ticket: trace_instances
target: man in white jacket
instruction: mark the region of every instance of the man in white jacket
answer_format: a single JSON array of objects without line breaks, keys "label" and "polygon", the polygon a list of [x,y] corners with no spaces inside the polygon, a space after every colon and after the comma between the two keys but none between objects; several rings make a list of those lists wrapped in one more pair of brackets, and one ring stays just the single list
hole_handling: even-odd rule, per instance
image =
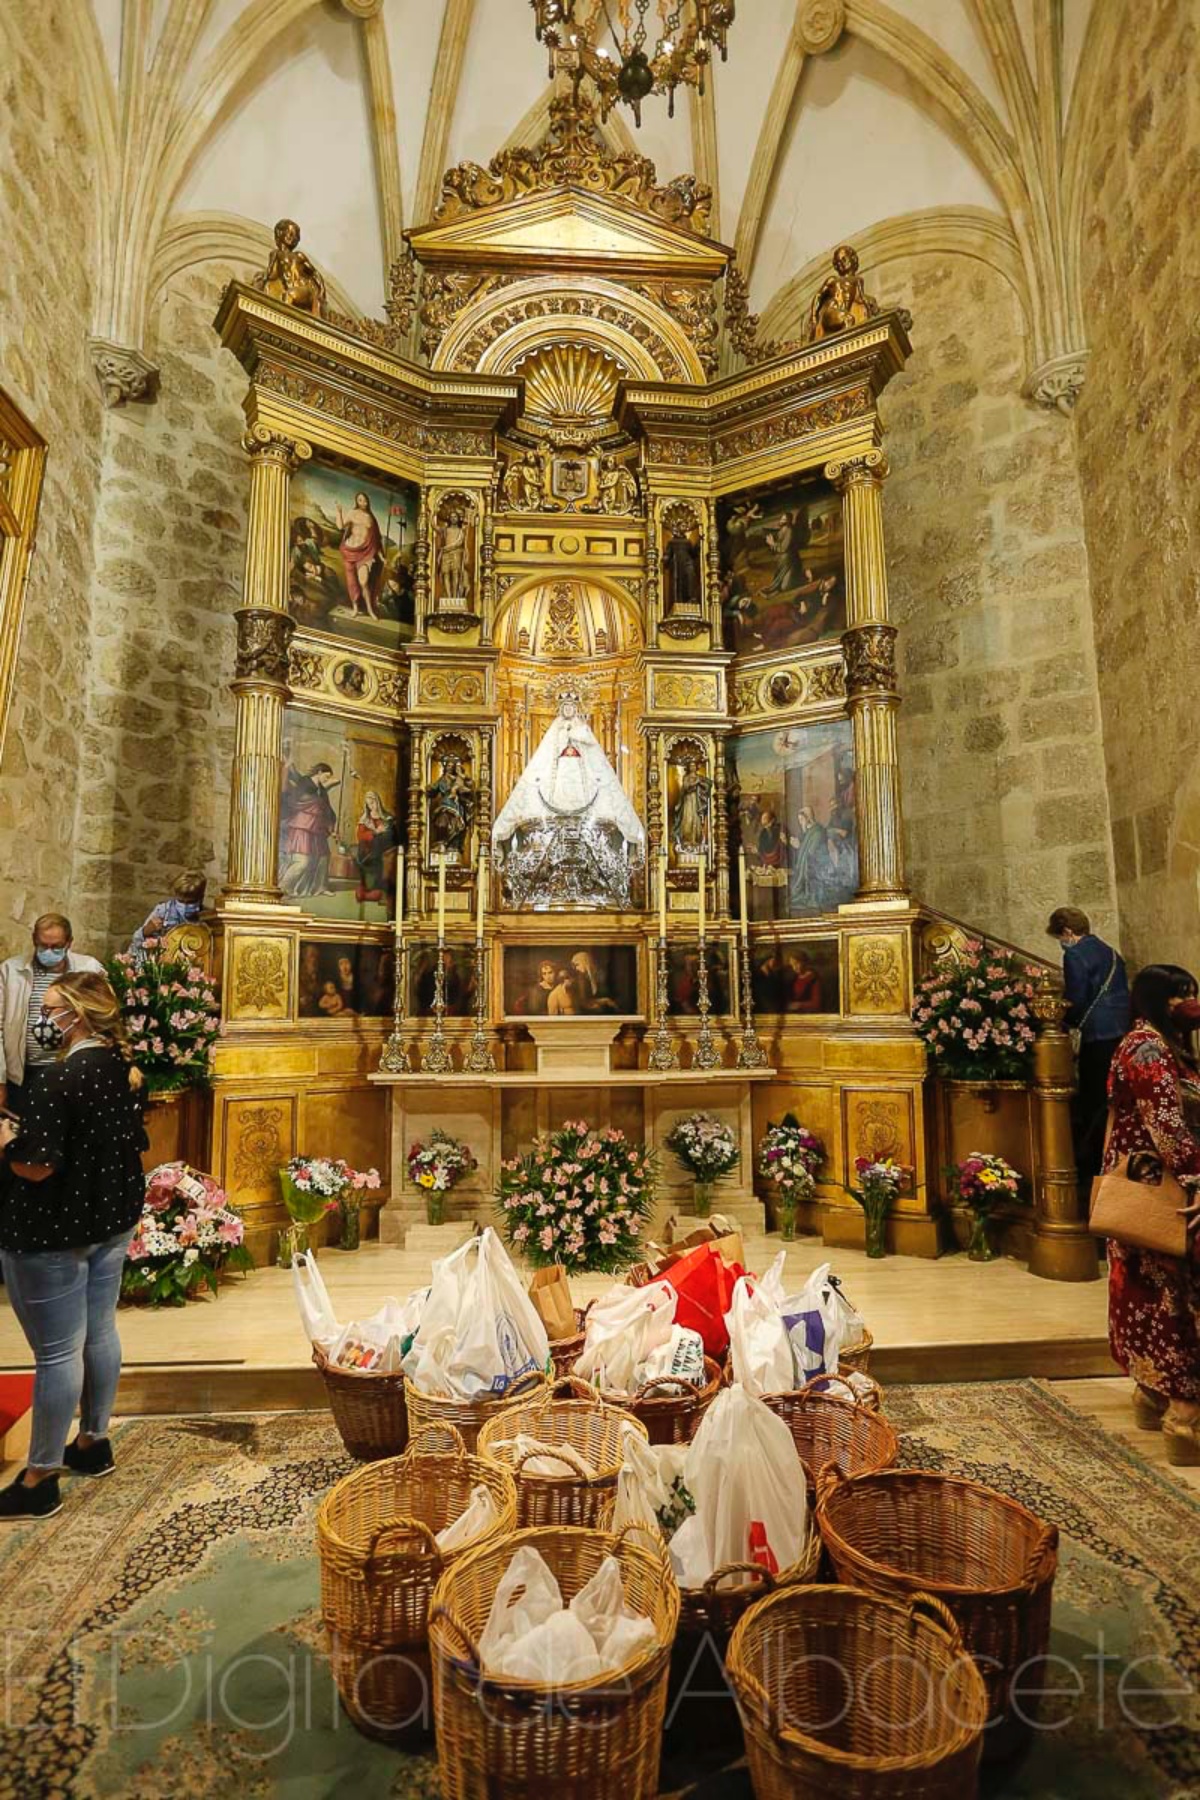
[{"label": "man in white jacket", "polygon": [[60,974],[77,971],[104,972],[98,960],[72,950],[72,927],[65,915],[51,912],[38,917],[33,927],[31,952],[7,958],[0,966],[0,1104],[19,1111],[22,1091],[55,1061],[55,1053],[43,1050],[30,1033],[40,1014],[44,992]]}]

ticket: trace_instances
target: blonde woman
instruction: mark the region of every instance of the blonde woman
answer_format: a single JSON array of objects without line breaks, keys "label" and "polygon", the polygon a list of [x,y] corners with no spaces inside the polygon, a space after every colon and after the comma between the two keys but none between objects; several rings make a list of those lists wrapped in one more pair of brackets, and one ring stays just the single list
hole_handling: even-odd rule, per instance
[{"label": "blonde woman", "polygon": [[[36,1359],[30,1464],[0,1496],[0,1520],[42,1519],[60,1511],[59,1471],[99,1476],[111,1472],[114,1462],[107,1434],[122,1362],[115,1318],[125,1254],[143,1204],[141,1077],[132,1067],[117,998],[102,974],[64,974],[47,991],[34,1030],[42,1046],[58,1055],[17,1121],[0,1119],[0,1143],[8,1153],[0,1200],[0,1257],[11,1303]],[[66,1440],[76,1411],[80,1410],[80,1431],[71,1445]]]}]

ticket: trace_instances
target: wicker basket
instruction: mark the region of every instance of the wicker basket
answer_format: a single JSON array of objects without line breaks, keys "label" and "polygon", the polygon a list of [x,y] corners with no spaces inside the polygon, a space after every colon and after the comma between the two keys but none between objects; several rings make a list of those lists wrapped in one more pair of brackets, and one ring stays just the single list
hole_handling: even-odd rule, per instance
[{"label": "wicker basket", "polygon": [[[573,1377],[563,1377],[537,1399],[512,1405],[481,1428],[477,1450],[512,1469],[517,1486],[517,1528],[572,1526],[603,1530],[608,1528],[622,1462],[622,1426],[626,1423],[645,1438],[647,1428],[630,1414],[604,1404],[595,1390]],[[515,1459],[512,1441],[520,1433],[559,1447],[564,1460],[561,1472],[552,1476],[529,1472]]]},{"label": "wicker basket", "polygon": [[[430,1726],[430,1685],[427,1634],[428,1610],[433,1589],[442,1572],[478,1544],[510,1534],[515,1522],[516,1494],[511,1474],[497,1464],[467,1454],[456,1431],[438,1427],[414,1440],[405,1456],[377,1463],[344,1477],[323,1499],[317,1513],[317,1542],[320,1561],[322,1618],[329,1637],[333,1672],[344,1707],[356,1726],[369,1736],[400,1742],[423,1736]],[[465,1510],[476,1485],[489,1490],[500,1516],[482,1536],[456,1550],[440,1553],[434,1537]]]},{"label": "wicker basket", "polygon": [[521,1400],[526,1400],[545,1390],[546,1380],[544,1374],[532,1373],[499,1397],[486,1395],[472,1400],[430,1395],[409,1382],[405,1388],[410,1428],[414,1436],[427,1427],[451,1424],[459,1433],[468,1451],[475,1451],[481,1427],[499,1412]]},{"label": "wicker basket", "polygon": [[[719,1646],[727,1643],[735,1626],[748,1609],[765,1596],[781,1588],[816,1582],[822,1554],[821,1540],[814,1527],[809,1533],[801,1555],[793,1565],[774,1575],[758,1562],[729,1564],[717,1569],[701,1588],[680,1588],[680,1615],[677,1641],[710,1636]],[[737,1585],[722,1587],[721,1582],[734,1574],[749,1577]]]},{"label": "wicker basket", "polygon": [[606,1405],[629,1412],[645,1426],[651,1444],[659,1445],[688,1443],[693,1438],[708,1407],[716,1396],[723,1377],[722,1367],[713,1359],[705,1356],[705,1381],[703,1386],[672,1376],[660,1377],[643,1384],[632,1396],[603,1391],[601,1397]]},{"label": "wicker basket", "polygon": [[881,1414],[830,1395],[803,1388],[791,1392],[763,1395],[764,1403],[787,1423],[811,1487],[815,1490],[817,1474],[830,1461],[844,1474],[870,1473],[894,1465],[899,1450],[896,1432]]},{"label": "wicker basket", "polygon": [[864,1327],[863,1337],[858,1343],[850,1348],[843,1348],[839,1353],[839,1367],[843,1372],[855,1370],[868,1374],[870,1355],[874,1341],[872,1333]]},{"label": "wicker basket", "polygon": [[1047,1654],[1058,1532],[1013,1500],[973,1481],[914,1471],[886,1471],[850,1480],[828,1468],[819,1478],[818,1525],[839,1579],[860,1587],[907,1596],[918,1590],[933,1593],[951,1609],[985,1679],[989,1705],[988,1756],[1010,1754],[1025,1742],[1036,1713],[1037,1672],[1022,1683],[1020,1719],[1009,1702],[1014,1675]]},{"label": "wicker basket", "polygon": [[[883,1390],[879,1382],[869,1375],[859,1371],[859,1383],[865,1385],[864,1391],[853,1390],[858,1396],[852,1403],[872,1412],[883,1413]],[[842,1366],[836,1376],[817,1376],[812,1378],[807,1385],[812,1392],[830,1393],[836,1383],[843,1381],[851,1371]],[[834,1392],[833,1398],[843,1398],[842,1394]]]},{"label": "wicker basket", "polygon": [[[442,1800],[527,1800],[534,1792],[574,1800],[651,1800],[656,1797],[670,1653],[678,1617],[678,1592],[664,1555],[625,1531],[614,1536],[577,1528],[534,1529],[488,1544],[456,1561],[438,1584],[431,1609],[429,1630]],[[551,1567],[567,1604],[587,1582],[607,1555],[619,1558],[629,1605],[654,1621],[657,1641],[596,1687],[581,1681],[556,1687],[484,1676],[476,1648],[501,1579],[518,1548],[532,1545]]]},{"label": "wicker basket", "polygon": [[385,1374],[340,1368],[330,1362],[320,1347],[314,1344],[313,1359],[323,1380],[333,1418],[348,1454],[362,1462],[401,1455],[410,1438],[403,1373]]},{"label": "wicker basket", "polygon": [[919,1593],[903,1601],[867,1594],[842,1586],[812,1586],[781,1589],[753,1608],[735,1628],[726,1667],[741,1712],[750,1774],[756,1800],[952,1800],[974,1800],[988,1700],[953,1617],[937,1599]]},{"label": "wicker basket", "polygon": [[550,1350],[553,1369],[553,1378],[561,1378],[571,1375],[576,1361],[582,1353],[585,1341],[587,1309],[575,1308],[577,1333],[569,1337],[550,1341]]}]

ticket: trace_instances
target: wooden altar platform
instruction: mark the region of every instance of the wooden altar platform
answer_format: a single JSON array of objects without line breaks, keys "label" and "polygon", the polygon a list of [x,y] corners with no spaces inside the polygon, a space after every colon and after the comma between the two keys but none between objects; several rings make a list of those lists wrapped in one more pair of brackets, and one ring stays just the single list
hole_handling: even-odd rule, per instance
[{"label": "wooden altar platform", "polygon": [[[1040,1280],[1009,1258],[978,1265],[959,1253],[933,1261],[905,1257],[871,1261],[855,1250],[832,1252],[833,1265],[875,1336],[872,1370],[884,1381],[956,1382],[1034,1376],[1062,1379],[1114,1374],[1106,1343],[1106,1284],[1065,1284]],[[325,1404],[296,1310],[290,1272],[269,1267],[226,1286],[217,1300],[199,1300],[182,1309],[122,1309],[119,1319],[125,1359],[118,1404],[120,1413],[198,1413],[309,1408]],[[389,1293],[401,1297],[429,1280],[429,1254],[368,1242],[356,1252],[321,1251],[320,1264],[335,1307],[344,1320],[373,1313]],[[6,1297],[0,1289],[0,1369],[27,1368],[31,1359]],[[787,1278],[793,1286],[832,1255],[815,1237],[798,1239],[788,1251]],[[782,1246],[777,1236],[747,1238],[748,1261],[761,1271]],[[606,1289],[611,1278],[592,1275],[571,1283],[580,1304]]]}]

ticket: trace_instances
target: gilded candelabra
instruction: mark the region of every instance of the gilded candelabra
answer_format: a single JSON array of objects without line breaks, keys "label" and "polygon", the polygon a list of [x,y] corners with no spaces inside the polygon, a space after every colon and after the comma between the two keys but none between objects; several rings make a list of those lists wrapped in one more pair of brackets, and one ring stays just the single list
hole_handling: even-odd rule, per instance
[{"label": "gilded candelabra", "polygon": [[697,1069],[710,1070],[721,1066],[721,1053],[712,1031],[710,1021],[710,1003],[707,961],[707,940],[703,937],[699,938],[698,1008],[700,1023],[692,1066]]},{"label": "gilded candelabra", "polygon": [[740,946],[741,996],[742,1028],[735,1066],[741,1069],[761,1069],[769,1066],[769,1059],[766,1051],[758,1037],[754,1022],[751,976],[750,950],[748,937],[743,935]]},{"label": "gilded candelabra", "polygon": [[496,1072],[496,1063],[490,1043],[490,1035],[485,1022],[485,952],[482,938],[477,936],[475,948],[475,983],[476,995],[474,1027],[470,1047],[464,1060],[464,1070],[474,1073],[487,1074]]},{"label": "gilded candelabra", "polygon": [[680,1066],[679,1052],[667,1022],[668,992],[667,939],[659,936],[656,961],[656,1016],[647,1065],[651,1070],[666,1072],[678,1070]]},{"label": "gilded candelabra", "polygon": [[392,1075],[411,1073],[411,1065],[403,1034],[405,977],[407,954],[403,934],[397,929],[395,936],[394,953],[394,993],[392,1031],[382,1047],[379,1064],[380,1071]]},{"label": "gilded candelabra", "polygon": [[423,1073],[442,1075],[452,1072],[453,1066],[449,1045],[444,1030],[445,1000],[444,937],[439,933],[435,965],[433,1006],[434,1028],[427,1048],[422,1056],[420,1066]]}]

